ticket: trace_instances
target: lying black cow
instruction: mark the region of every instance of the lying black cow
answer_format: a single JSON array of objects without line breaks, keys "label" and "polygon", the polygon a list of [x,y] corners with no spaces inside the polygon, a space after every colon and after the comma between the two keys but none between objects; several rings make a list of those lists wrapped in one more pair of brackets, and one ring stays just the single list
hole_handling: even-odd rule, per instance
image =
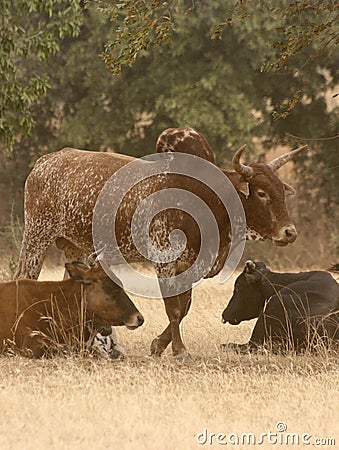
[{"label": "lying black cow", "polygon": [[273,349],[289,349],[300,350],[308,347],[313,348],[319,343],[319,339],[339,343],[339,285],[329,273],[324,271],[315,271],[295,273],[276,273],[269,270],[263,262],[254,262],[250,260],[246,262],[244,272],[236,279],[233,295],[228,305],[222,313],[222,322],[236,325],[244,320],[248,320],[258,317],[257,321],[248,344],[243,345],[231,344],[222,344],[221,348],[232,347],[241,350],[251,350],[266,344],[271,344]]}]

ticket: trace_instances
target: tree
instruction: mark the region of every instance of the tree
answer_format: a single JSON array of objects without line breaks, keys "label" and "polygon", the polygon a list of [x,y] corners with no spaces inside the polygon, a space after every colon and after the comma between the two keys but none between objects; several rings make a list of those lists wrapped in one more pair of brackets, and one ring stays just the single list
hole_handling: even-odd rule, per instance
[{"label": "tree", "polygon": [[[149,0],[134,2],[123,0],[116,2],[107,0],[98,2],[112,22],[115,37],[108,41],[103,57],[108,67],[115,73],[120,72],[123,66],[134,66],[134,73],[141,77],[142,69],[153,72],[153,79],[161,80],[162,94],[148,110],[156,113],[151,126],[159,131],[163,126],[192,124],[206,134],[218,156],[219,161],[229,159],[227,148],[256,136],[264,146],[279,143],[296,144],[303,140],[312,146],[307,158],[310,164],[306,164],[305,156],[296,160],[302,179],[311,181],[304,191],[317,190],[317,195],[332,214],[339,201],[338,189],[337,118],[337,107],[329,107],[328,94],[335,86],[337,71],[335,52],[339,40],[338,3],[332,0],[283,0],[279,2],[243,0],[231,1],[206,0],[194,3],[188,1],[160,2]],[[162,55],[172,55],[166,62],[166,69],[162,70]],[[148,92],[150,85],[147,81],[143,90],[149,100],[153,94]],[[165,33],[157,33],[157,26],[166,23]],[[128,70],[124,69],[126,78],[134,79]],[[221,42],[211,41],[208,37],[219,38]],[[146,22],[153,23],[153,27],[145,27]]]},{"label": "tree", "polygon": [[[339,6],[334,0],[282,0],[278,3],[264,0],[258,4],[252,0],[225,1],[219,19],[211,31],[211,38],[223,39],[224,30],[241,21],[245,27],[250,22],[255,21],[258,15],[258,7],[271,22],[275,33],[270,43],[275,50],[266,61],[262,61],[261,69],[265,71],[292,72],[296,77],[309,66],[318,64],[319,60],[334,52],[339,40],[338,14]],[[115,73],[119,73],[123,66],[133,66],[138,56],[142,55],[153,46],[161,45],[170,40],[176,28],[176,22],[180,15],[186,15],[198,8],[203,8],[212,14],[215,9],[216,2],[212,0],[205,0],[196,5],[192,2],[176,0],[172,1],[144,0],[133,1],[129,0],[121,0],[117,2],[110,0],[96,0],[99,7],[110,18],[116,31],[114,38],[107,42],[103,57],[108,68]],[[298,90],[280,106],[280,111],[275,111],[275,118],[285,118],[302,97],[302,90]],[[223,14],[225,20],[219,21]]]},{"label": "tree", "polygon": [[[92,6],[84,13],[84,23],[77,38],[69,37],[62,42],[60,51],[51,59],[46,72],[51,86],[47,95],[31,109],[37,125],[32,136],[21,140],[20,145],[16,145],[7,172],[12,168],[13,178],[17,176],[16,183],[21,185],[33,162],[38,155],[56,150],[64,146],[102,150],[111,150],[136,156],[154,152],[156,138],[165,128],[173,126],[193,126],[205,134],[216,154],[219,162],[228,165],[234,149],[244,143],[249,143],[249,150],[262,152],[263,147],[272,147],[279,143],[297,144],[297,140],[287,136],[285,132],[310,139],[335,135],[335,115],[327,109],[325,93],[332,84],[331,77],[334,71],[333,58],[324,59],[320,67],[304,76],[295,77],[291,70],[283,73],[261,71],[262,63],[275,57],[275,49],[271,46],[277,25],[272,19],[269,12],[258,5],[253,13],[253,20],[234,20],[232,26],[225,27],[222,40],[211,38],[211,33],[224,17],[226,8],[231,9],[234,3],[230,1],[214,0],[196,3],[194,9],[188,12],[188,4],[178,1],[171,11],[171,21],[175,25],[170,40],[164,40],[161,46],[148,46],[146,51],[137,57],[132,67],[126,67],[117,75],[108,71],[100,58],[106,43],[116,39],[116,28],[108,18]],[[313,187],[324,200],[329,211],[337,200],[336,194],[337,172],[332,170],[328,176],[328,167],[335,166],[336,150],[333,140],[311,144],[311,153],[317,173],[316,178],[307,164],[300,165],[300,170],[308,170],[308,190],[313,179]],[[303,89],[304,97],[284,120],[275,120],[271,112],[298,89]],[[185,14],[181,13],[180,4],[185,6]],[[319,167],[319,160],[325,161]]]},{"label": "tree", "polygon": [[61,41],[68,35],[74,36],[79,33],[82,15],[82,9],[78,0],[49,0],[45,1],[33,0],[2,0],[0,4],[0,75],[1,79],[0,88],[0,140],[4,142],[8,148],[12,148],[14,140],[30,132],[34,123],[31,111],[32,106],[45,94],[49,85],[46,73],[46,64],[50,57],[56,54],[60,47]]},{"label": "tree", "polygon": [[[334,55],[339,41],[339,27],[338,23],[339,9],[337,2],[330,0],[299,0],[291,1],[281,0],[279,7],[276,3],[265,1],[260,1],[260,7],[268,12],[275,25],[276,34],[271,46],[276,50],[274,57],[262,63],[262,71],[274,71],[282,73],[292,73],[294,77],[306,76],[311,71],[316,69],[317,65],[324,65],[324,61]],[[232,25],[233,20],[247,21],[252,20],[255,9],[251,0],[235,1],[233,12],[224,22],[217,25],[213,32],[213,36],[221,38],[226,25]],[[293,97],[284,100],[279,109],[274,111],[274,117],[278,119],[287,117],[301,99],[304,92],[300,89],[294,93]],[[335,67],[330,68],[335,71]]]},{"label": "tree", "polygon": [[107,41],[103,57],[108,68],[115,73],[120,73],[123,66],[132,66],[136,59],[139,53],[145,53],[151,45],[159,45],[170,40],[170,36],[173,30],[173,26],[172,13],[180,10],[177,5],[181,3],[176,0],[169,1],[153,0],[140,1],[126,0],[115,2],[104,0],[96,0],[100,11],[110,17],[110,21],[117,24],[115,33],[113,38]]}]

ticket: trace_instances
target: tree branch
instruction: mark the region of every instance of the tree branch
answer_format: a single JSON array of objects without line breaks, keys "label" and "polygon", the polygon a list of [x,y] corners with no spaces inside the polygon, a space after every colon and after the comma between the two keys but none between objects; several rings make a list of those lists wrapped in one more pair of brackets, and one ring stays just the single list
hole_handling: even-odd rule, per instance
[{"label": "tree branch", "polygon": [[337,139],[339,138],[339,134],[334,136],[321,138],[307,138],[296,136],[286,132],[286,136],[287,136],[294,139],[306,141],[325,141]]}]

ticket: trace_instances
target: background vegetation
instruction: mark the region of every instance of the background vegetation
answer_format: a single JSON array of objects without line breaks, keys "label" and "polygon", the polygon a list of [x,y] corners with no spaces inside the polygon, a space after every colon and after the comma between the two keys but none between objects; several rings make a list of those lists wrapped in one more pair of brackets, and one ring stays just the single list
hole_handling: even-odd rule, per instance
[{"label": "background vegetation", "polygon": [[334,52],[338,41],[338,7],[334,1],[279,1],[274,8],[266,1],[203,0],[198,2],[179,0],[168,2],[149,0],[92,1],[88,2],[49,0],[45,2],[5,0],[0,9],[1,29],[0,33],[1,53],[0,76],[4,80],[0,88],[0,159],[0,212],[4,232],[10,220],[22,219],[22,198],[24,181],[38,156],[67,146],[124,153],[139,156],[153,152],[158,135],[167,127],[194,126],[206,136],[217,156],[218,163],[228,166],[234,149],[247,142],[251,159],[264,159],[266,153],[283,145],[290,147],[308,143],[311,150],[298,158],[292,171],[286,175],[298,190],[298,195],[290,205],[302,236],[291,249],[274,249],[264,244],[255,248],[256,255],[289,263],[299,255],[299,264],[311,264],[332,262],[337,258],[338,234],[336,226],[338,219],[338,99],[335,88],[338,67]]},{"label": "background vegetation", "polygon": [[[0,0],[0,224],[2,256],[7,258],[5,268],[0,258],[0,275],[7,279],[13,274],[22,228],[24,180],[38,157],[66,145],[103,151],[115,151],[137,156],[153,152],[158,134],[170,126],[193,126],[205,134],[217,156],[219,164],[229,165],[234,148],[246,142],[254,159],[270,157],[278,151],[306,142],[311,149],[281,174],[283,178],[299,190],[290,206],[300,233],[297,242],[288,248],[275,248],[269,243],[248,243],[245,255],[264,259],[274,268],[283,265],[294,270],[312,265],[326,267],[338,258],[338,149],[336,140],[338,116],[335,49],[338,42],[337,1],[321,0],[238,1],[232,0],[93,0],[88,2],[75,0]],[[162,302],[150,299],[132,298],[145,316],[145,325],[136,331],[119,330],[119,336],[128,356],[126,360],[113,362],[80,357],[33,360],[17,357],[0,357],[0,379],[2,415],[0,426],[0,447],[33,449],[48,448],[98,448],[181,449],[197,448],[196,436],[206,427],[210,432],[235,433],[275,431],[275,424],[280,421],[287,423],[287,432],[310,433],[313,437],[338,439],[338,353],[330,350],[314,355],[275,355],[267,354],[243,355],[219,351],[221,342],[247,342],[253,327],[253,320],[235,327],[221,324],[220,315],[232,294],[234,275],[228,284],[219,286],[217,279],[206,280],[195,288],[192,310],[182,325],[183,338],[194,358],[181,361],[171,357],[168,350],[162,359],[148,357],[150,341],[168,324]],[[61,279],[63,270],[43,271],[42,279]]]}]

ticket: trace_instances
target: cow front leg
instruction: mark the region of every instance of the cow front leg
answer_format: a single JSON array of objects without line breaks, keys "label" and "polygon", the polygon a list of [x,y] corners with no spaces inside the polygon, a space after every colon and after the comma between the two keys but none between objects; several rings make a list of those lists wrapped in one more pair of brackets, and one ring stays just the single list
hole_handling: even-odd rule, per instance
[{"label": "cow front leg", "polygon": [[120,344],[117,336],[115,331],[113,327],[111,327],[111,333],[107,335],[100,333],[96,333],[92,338],[87,341],[86,345],[88,349],[92,349],[97,355],[102,357],[106,359],[113,359],[124,358],[126,357],[126,353],[124,349]]},{"label": "cow front leg", "polygon": [[230,343],[226,343],[224,344],[220,344],[220,347],[221,351],[226,351],[229,349],[233,350],[237,353],[242,353],[246,354],[250,352],[251,350],[250,344],[248,343],[244,344]]},{"label": "cow front leg", "polygon": [[152,341],[151,348],[151,354],[159,356],[162,354],[172,340],[172,351],[174,356],[187,354],[187,351],[181,337],[180,328],[180,324],[182,320],[187,314],[191,305],[192,289],[174,297],[164,298],[165,307],[170,323],[160,335]]},{"label": "cow front leg", "polygon": [[161,356],[171,341],[172,340],[171,325],[170,323],[163,332],[156,338],[152,341],[150,351],[151,351],[151,355],[160,356]]},{"label": "cow front leg", "polygon": [[252,332],[251,338],[248,343],[243,344],[231,343],[220,344],[220,351],[226,351],[229,349],[236,351],[238,353],[243,354],[257,351],[259,347],[264,345],[266,336],[265,329],[265,323],[263,314],[261,314],[258,319]]}]

